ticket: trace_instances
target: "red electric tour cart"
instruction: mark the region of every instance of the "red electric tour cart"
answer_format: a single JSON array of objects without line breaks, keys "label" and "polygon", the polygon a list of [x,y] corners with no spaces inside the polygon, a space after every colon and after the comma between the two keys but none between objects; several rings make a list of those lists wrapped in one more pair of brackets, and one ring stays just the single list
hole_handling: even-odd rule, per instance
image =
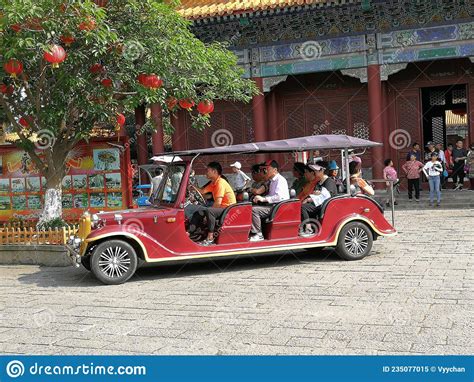
[{"label": "red electric tour cart", "polygon": [[345,151],[345,167],[348,174],[348,150],[368,148],[382,144],[344,135],[316,135],[291,139],[234,145],[164,154],[175,158],[169,163],[163,163],[164,175],[160,186],[150,199],[151,205],[142,208],[94,214],[86,213],[82,216],[77,236],[69,238],[68,247],[72,259],[77,267],[81,264],[105,284],[118,284],[126,282],[135,272],[140,259],[147,263],[162,263],[210,258],[237,257],[249,254],[261,254],[320,247],[333,247],[339,256],[347,260],[359,260],[370,253],[373,243],[379,236],[390,236],[396,234],[396,229],[385,219],[381,205],[367,196],[351,194],[349,184],[347,193],[335,196],[325,201],[316,220],[318,229],[313,236],[307,237],[298,236],[301,223],[301,202],[294,198],[273,205],[270,215],[263,223],[265,241],[249,242],[252,216],[252,204],[247,201],[237,203],[226,208],[219,220],[215,235],[215,245],[203,246],[191,239],[186,231],[187,223],[184,209],[191,201],[206,204],[205,200],[192,185],[192,165],[197,156],[224,154],[249,155],[336,149]]}]

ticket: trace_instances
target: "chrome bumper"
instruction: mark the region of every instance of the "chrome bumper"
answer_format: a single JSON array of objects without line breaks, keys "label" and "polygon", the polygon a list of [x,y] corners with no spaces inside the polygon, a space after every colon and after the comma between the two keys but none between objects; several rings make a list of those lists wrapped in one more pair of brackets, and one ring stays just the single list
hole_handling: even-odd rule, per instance
[{"label": "chrome bumper", "polygon": [[68,254],[70,259],[72,263],[75,267],[80,267],[81,265],[81,256],[79,252],[80,244],[78,245],[74,243],[74,239],[70,239],[65,245],[68,251]]}]

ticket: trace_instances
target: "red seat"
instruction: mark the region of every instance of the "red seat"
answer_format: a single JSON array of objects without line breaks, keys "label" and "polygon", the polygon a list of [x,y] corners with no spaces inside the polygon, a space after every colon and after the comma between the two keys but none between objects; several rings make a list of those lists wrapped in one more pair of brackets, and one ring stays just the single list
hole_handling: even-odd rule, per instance
[{"label": "red seat", "polygon": [[216,238],[215,242],[218,244],[227,244],[237,242],[247,242],[251,228],[252,218],[252,204],[249,202],[243,202],[241,203],[237,203],[227,207],[224,211],[219,219],[217,229],[215,234]]},{"label": "red seat", "polygon": [[298,236],[299,228],[301,221],[301,201],[297,199],[289,199],[276,204],[272,208],[269,217],[266,219],[264,227],[264,237],[269,240],[278,239],[294,238],[294,237]]}]

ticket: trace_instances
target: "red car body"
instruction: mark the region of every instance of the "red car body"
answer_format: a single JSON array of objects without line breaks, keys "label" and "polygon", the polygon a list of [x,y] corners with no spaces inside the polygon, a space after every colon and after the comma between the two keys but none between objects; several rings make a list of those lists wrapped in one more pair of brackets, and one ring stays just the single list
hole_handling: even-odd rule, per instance
[{"label": "red car body", "polygon": [[[317,227],[316,234],[310,237],[298,236],[301,223],[301,202],[295,198],[279,203],[271,217],[263,224],[263,233],[266,240],[255,242],[249,241],[252,218],[252,204],[248,202],[237,203],[227,208],[215,233],[215,245],[203,246],[189,238],[186,228],[186,221],[184,208],[192,166],[192,162],[185,161],[172,163],[185,168],[175,200],[171,202],[162,202],[147,207],[114,212],[104,212],[92,217],[86,213],[81,219],[78,236],[70,240],[69,247],[72,258],[76,264],[81,263],[105,283],[116,284],[126,281],[135,271],[138,258],[147,263],[173,262],[193,259],[216,258],[320,247],[334,247],[343,258],[353,260],[366,256],[370,251],[373,241],[379,236],[388,236],[396,234],[396,230],[385,219],[382,207],[374,200],[365,196],[344,194],[325,200],[320,215],[311,222]],[[362,237],[367,239],[363,246],[364,251],[353,255],[344,252],[344,248],[361,246]],[[120,256],[131,260],[126,262],[132,269],[132,273],[124,267],[119,270]],[[110,277],[110,272],[116,268],[125,275],[114,274]],[[117,262],[113,262],[114,255]]]}]

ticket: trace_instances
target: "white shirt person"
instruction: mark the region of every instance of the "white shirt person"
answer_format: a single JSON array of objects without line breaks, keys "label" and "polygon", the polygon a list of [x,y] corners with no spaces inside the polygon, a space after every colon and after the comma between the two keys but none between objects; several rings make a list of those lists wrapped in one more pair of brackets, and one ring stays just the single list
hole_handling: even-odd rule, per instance
[{"label": "white shirt person", "polygon": [[235,190],[239,191],[244,189],[248,187],[251,181],[251,178],[241,170],[242,166],[240,162],[236,161],[236,162],[230,165],[235,175],[235,180],[234,182]]}]

